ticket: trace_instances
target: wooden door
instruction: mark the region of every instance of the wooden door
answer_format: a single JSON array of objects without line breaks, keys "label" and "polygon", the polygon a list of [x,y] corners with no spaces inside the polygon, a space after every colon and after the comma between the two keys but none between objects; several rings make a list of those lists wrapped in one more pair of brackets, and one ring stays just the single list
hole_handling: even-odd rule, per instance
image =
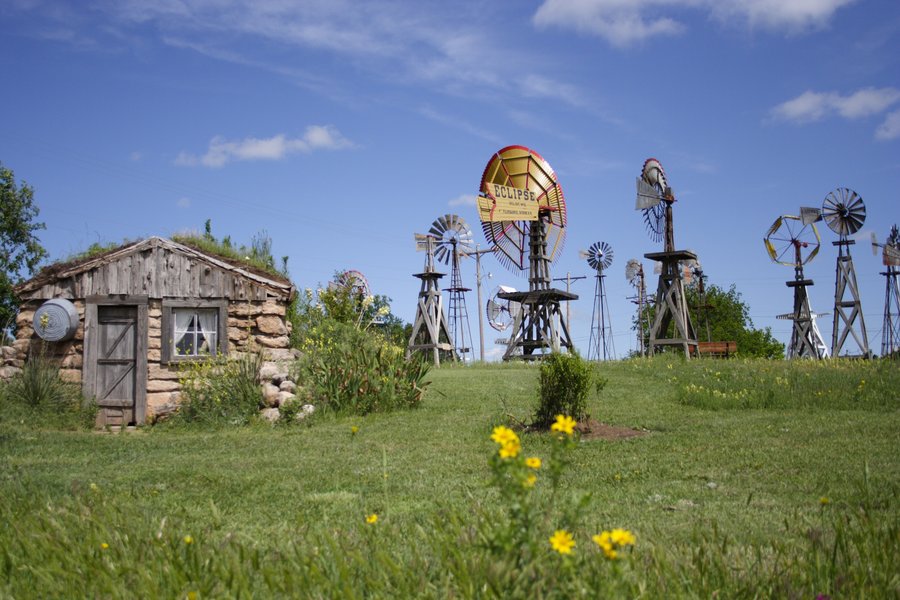
[{"label": "wooden door", "polygon": [[98,415],[98,425],[126,425],[135,423],[136,386],[138,362],[136,353],[137,349],[138,312],[136,306],[99,306],[97,318],[97,349],[95,390],[95,397],[99,408]]}]

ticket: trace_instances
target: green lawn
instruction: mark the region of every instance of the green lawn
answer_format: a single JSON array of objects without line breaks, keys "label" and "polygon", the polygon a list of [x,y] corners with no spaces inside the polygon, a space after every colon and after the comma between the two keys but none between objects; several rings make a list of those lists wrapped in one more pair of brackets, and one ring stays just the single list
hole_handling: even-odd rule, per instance
[{"label": "green lawn", "polygon": [[[609,384],[588,402],[591,417],[608,424],[646,430],[646,435],[622,440],[583,439],[574,450],[556,498],[540,478],[532,496],[537,511],[532,552],[508,557],[489,544],[490,533],[505,527],[507,510],[491,483],[492,427],[528,419],[536,404],[538,368],[532,364],[435,369],[421,409],[360,417],[319,417],[307,426],[199,431],[162,425],[128,434],[44,431],[6,418],[0,422],[0,597],[104,596],[219,597],[285,595],[320,597],[456,596],[591,597],[600,591],[621,596],[748,597],[894,597],[900,596],[900,367],[886,363],[809,363],[657,360],[610,363],[600,367]],[[617,526],[633,531],[638,542],[625,559],[607,565],[589,538],[593,534]],[[578,542],[573,557],[556,555],[545,541],[556,528],[572,529]],[[552,438],[545,434],[523,434],[524,453],[549,459]],[[589,493],[576,522],[568,509]],[[364,516],[376,513],[380,520],[368,526]]]}]

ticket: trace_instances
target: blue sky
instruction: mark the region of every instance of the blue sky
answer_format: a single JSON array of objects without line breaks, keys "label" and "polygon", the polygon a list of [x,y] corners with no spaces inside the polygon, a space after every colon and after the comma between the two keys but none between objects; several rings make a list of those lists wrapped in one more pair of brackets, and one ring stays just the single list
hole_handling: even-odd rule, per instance
[{"label": "blue sky", "polygon": [[[662,248],[648,237],[634,203],[634,181],[647,157],[659,158],[679,201],[675,206],[676,246],[697,252],[711,283],[736,286],[749,304],[755,326],[770,326],[781,341],[789,339],[789,323],[773,317],[791,310],[790,269],[770,262],[761,239],[777,216],[820,204],[832,189],[848,186],[863,196],[868,212],[861,242],[853,249],[870,343],[879,352],[884,293],[881,265],[865,241],[872,230],[882,239],[900,218],[900,5],[894,0],[555,0],[472,2],[166,0],[159,2],[7,0],[1,3],[0,66],[3,71],[1,161],[34,188],[46,229],[41,240],[56,260],[91,245],[201,228],[211,218],[214,234],[246,242],[263,229],[272,237],[275,256],[288,255],[292,278],[300,289],[329,281],[335,270],[357,269],[366,274],[374,292],[392,297],[394,314],[413,321],[423,254],[416,253],[412,237],[445,212],[457,213],[469,222],[484,248],[474,203],[482,170],[494,151],[517,143],[538,150],[556,170],[568,203],[568,240],[552,274],[592,275],[577,251],[606,240],[616,253],[607,284],[616,352],[621,356],[634,346],[625,262]],[[813,309],[830,313],[834,295],[835,235],[823,226],[821,252],[807,268]],[[582,299],[572,304],[572,336],[586,354],[595,283],[590,278],[572,285]],[[486,291],[500,284],[526,289],[527,281],[486,256]],[[477,334],[475,291],[467,298],[472,330]],[[475,288],[473,262],[463,263],[463,282]],[[503,352],[491,340],[500,336],[487,329],[488,356]],[[830,342],[831,316],[819,324]]]}]

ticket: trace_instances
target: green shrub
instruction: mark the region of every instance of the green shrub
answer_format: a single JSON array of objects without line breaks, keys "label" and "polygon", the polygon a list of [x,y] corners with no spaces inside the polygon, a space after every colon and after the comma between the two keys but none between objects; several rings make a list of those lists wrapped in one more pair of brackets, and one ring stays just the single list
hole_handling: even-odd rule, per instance
[{"label": "green shrub", "polygon": [[5,420],[17,419],[63,429],[93,427],[96,416],[96,404],[85,399],[78,384],[65,381],[60,377],[59,368],[56,362],[42,353],[35,353],[25,364],[21,372],[12,377],[3,387],[2,392]]},{"label": "green shrub", "polygon": [[246,425],[257,415],[264,400],[259,380],[259,372],[263,361],[261,353],[245,353],[236,358],[216,357],[186,364],[180,378],[182,389],[182,403],[176,416],[179,421],[204,425]]},{"label": "green shrub", "polygon": [[586,416],[586,401],[592,385],[596,381],[596,388],[598,392],[605,386],[606,380],[602,378],[595,378],[594,365],[584,360],[576,353],[554,353],[544,358],[540,366],[539,391],[539,404],[535,413],[534,425],[539,428],[548,428],[558,414],[569,415],[581,422]]},{"label": "green shrub", "polygon": [[298,377],[318,407],[329,411],[357,414],[364,414],[416,407],[420,402],[426,386],[423,380],[429,369],[428,364],[416,357],[405,361],[403,348],[386,342],[379,333],[360,329],[353,325],[326,319],[306,340],[303,346],[304,356],[298,363],[300,373]]}]

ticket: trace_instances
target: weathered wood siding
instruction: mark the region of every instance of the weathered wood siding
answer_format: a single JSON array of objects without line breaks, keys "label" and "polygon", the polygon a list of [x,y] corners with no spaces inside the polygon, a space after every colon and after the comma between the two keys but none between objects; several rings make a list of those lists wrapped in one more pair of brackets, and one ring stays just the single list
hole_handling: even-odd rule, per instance
[{"label": "weathered wood siding", "polygon": [[31,292],[23,294],[23,300],[62,298],[73,299],[101,295],[115,295],[146,296],[152,298],[174,297],[193,298],[223,298],[234,301],[265,301],[269,299],[284,298],[284,294],[235,273],[224,270],[197,257],[184,255],[162,246],[158,246],[109,260],[83,272],[62,277]]}]

